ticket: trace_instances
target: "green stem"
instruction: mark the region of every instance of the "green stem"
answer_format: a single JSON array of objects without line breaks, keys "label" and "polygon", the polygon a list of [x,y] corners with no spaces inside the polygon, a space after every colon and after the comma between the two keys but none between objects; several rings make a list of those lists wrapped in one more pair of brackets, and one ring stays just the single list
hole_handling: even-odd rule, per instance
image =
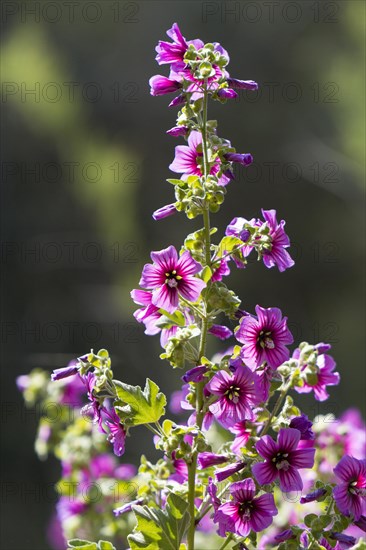
[{"label": "green stem", "polygon": [[145,424],[146,428],[147,428],[153,433],[155,434],[153,435],[159,435],[157,436],[161,437],[161,433],[158,433],[160,432],[156,430],[153,426],[149,424]]},{"label": "green stem", "polygon": [[[187,535],[187,540],[188,550],[194,550],[194,544],[196,524],[195,517],[195,488],[198,451],[196,451],[192,454],[191,461],[188,465],[188,502],[190,517],[190,524]],[[202,124],[201,132],[202,134],[203,160],[203,169],[205,182],[208,176],[209,172],[207,134],[207,111],[208,101],[207,84],[204,88]],[[208,267],[211,263],[210,221],[209,209],[206,203],[203,212],[205,247],[205,262]],[[203,409],[204,397],[203,393],[204,381],[196,384],[196,424],[201,431],[204,415]],[[200,342],[198,360],[199,365],[202,358],[205,354],[208,327],[207,310],[202,318]]]},{"label": "green stem", "polygon": [[285,385],[283,389],[280,393],[273,409],[267,421],[259,435],[261,437],[267,433],[271,425],[272,420],[279,410],[291,386],[292,382],[292,378],[291,377]]},{"label": "green stem", "polygon": [[220,547],[219,550],[223,550],[232,540],[233,539],[233,535],[231,534],[230,533],[224,542]]}]

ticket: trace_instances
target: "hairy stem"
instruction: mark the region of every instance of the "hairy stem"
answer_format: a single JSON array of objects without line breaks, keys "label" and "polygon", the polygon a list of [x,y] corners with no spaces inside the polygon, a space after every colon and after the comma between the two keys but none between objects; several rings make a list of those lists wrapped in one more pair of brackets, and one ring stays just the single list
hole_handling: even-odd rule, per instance
[{"label": "hairy stem", "polygon": [[291,387],[292,382],[292,378],[291,377],[285,385],[283,389],[280,393],[273,409],[267,421],[262,430],[258,435],[261,437],[267,433],[271,425],[271,422],[278,412],[288,392]]},{"label": "hairy stem", "polygon": [[224,542],[220,547],[219,550],[223,550],[232,540],[233,539],[233,535],[231,534],[230,533]]},{"label": "hairy stem", "polygon": [[[187,537],[188,550],[194,550],[194,544],[196,524],[195,515],[195,504],[194,502],[198,451],[197,450],[192,454],[191,461],[188,465],[188,499],[190,518],[190,524]],[[203,165],[204,179],[206,180],[209,173],[207,134],[207,111],[208,97],[207,88],[205,85],[204,92],[203,104],[202,125],[201,129],[202,137],[203,159]],[[209,267],[211,263],[210,242],[210,225],[209,206],[205,204],[203,212],[205,247],[205,264]],[[204,397],[203,392],[204,382],[199,382],[196,386],[196,423],[201,430],[204,417],[203,407]],[[202,358],[205,354],[208,327],[207,310],[202,318],[200,344],[199,349],[198,364],[200,364]]]}]

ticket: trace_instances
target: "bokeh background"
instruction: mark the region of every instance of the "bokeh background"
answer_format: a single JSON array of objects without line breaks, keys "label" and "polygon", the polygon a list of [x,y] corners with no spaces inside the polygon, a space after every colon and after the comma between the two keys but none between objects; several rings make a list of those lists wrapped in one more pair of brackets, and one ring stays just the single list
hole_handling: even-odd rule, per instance
[{"label": "bokeh background", "polygon": [[[60,475],[56,461],[38,462],[33,449],[38,411],[25,411],[14,378],[37,366],[52,370],[93,348],[106,347],[110,352],[116,377],[133,384],[142,383],[148,374],[168,393],[178,386],[180,375],[159,359],[159,338],[146,337],[131,315],[134,309],[128,292],[135,287],[149,251],[182,242],[186,234],[200,227],[200,220],[188,221],[182,215],[154,223],[151,211],[174,200],[171,186],[165,182],[177,142],[164,133],[175,123],[175,109],[168,109],[169,97],[154,98],[149,95],[148,79],[155,73],[166,74],[166,68],[156,66],[154,46],[176,20],[186,37],[221,42],[231,55],[230,75],[259,82],[261,91],[244,93],[234,102],[210,105],[210,118],[219,118],[219,134],[230,139],[239,152],[252,152],[256,163],[248,169],[238,169],[225,203],[213,224],[223,229],[234,216],[257,217],[261,208],[276,208],[280,219],[286,219],[296,266],[282,274],[253,261],[245,271],[233,271],[229,284],[241,295],[243,307],[251,312],[256,304],[280,307],[288,316],[296,341],[330,341],[343,380],[323,405],[306,398],[299,400],[310,417],[335,411],[337,415],[350,406],[363,407],[365,391],[364,242],[364,67],[365,3],[355,0],[328,2],[220,2],[145,0],[141,1],[3,2],[1,67],[3,131],[2,168],[2,249],[3,303],[1,335],[3,353],[2,376],[2,549],[50,549],[45,530],[57,497],[51,488]],[[146,450],[144,431],[135,431],[123,460],[137,462],[142,449],[154,458],[153,446]],[[216,342],[211,342],[212,353],[220,348]]]}]

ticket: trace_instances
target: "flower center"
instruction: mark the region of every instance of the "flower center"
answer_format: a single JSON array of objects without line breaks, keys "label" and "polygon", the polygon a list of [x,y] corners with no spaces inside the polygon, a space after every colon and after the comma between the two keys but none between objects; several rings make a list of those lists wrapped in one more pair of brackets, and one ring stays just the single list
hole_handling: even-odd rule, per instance
[{"label": "flower center", "polygon": [[272,334],[271,331],[265,331],[261,330],[257,338],[257,341],[262,348],[265,349],[263,348],[273,349],[275,346],[273,339],[271,337]]},{"label": "flower center", "polygon": [[253,508],[253,506],[251,502],[247,502],[240,504],[238,512],[242,519],[245,520],[249,521],[250,519]]},{"label": "flower center", "polygon": [[228,398],[231,401],[236,404],[239,400],[241,388],[233,385],[232,385],[226,390],[225,394]]},{"label": "flower center", "polygon": [[177,275],[177,274],[176,270],[172,270],[174,271],[164,273],[166,277],[165,284],[166,284],[171,288],[176,288],[178,285],[179,280],[183,279],[182,278],[181,276]]},{"label": "flower center", "polygon": [[277,453],[277,455],[276,456],[272,458],[272,462],[274,462],[277,469],[278,470],[282,470],[286,471],[290,468],[290,464],[287,459],[289,455],[287,454],[289,453]]},{"label": "flower center", "polygon": [[354,481],[349,484],[349,492],[354,495],[362,497],[366,497],[366,479],[362,478],[360,478]]}]

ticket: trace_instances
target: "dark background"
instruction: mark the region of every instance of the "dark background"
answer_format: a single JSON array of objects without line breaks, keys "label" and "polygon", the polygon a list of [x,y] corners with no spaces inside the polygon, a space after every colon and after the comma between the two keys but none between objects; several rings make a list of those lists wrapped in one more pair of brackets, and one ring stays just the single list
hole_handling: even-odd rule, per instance
[{"label": "dark background", "polygon": [[[57,462],[40,463],[32,450],[37,425],[34,411],[25,412],[14,378],[37,366],[52,370],[93,348],[106,347],[112,355],[115,377],[141,385],[148,375],[166,392],[178,387],[180,374],[159,359],[159,338],[145,336],[132,317],[134,306],[128,294],[137,284],[150,250],[181,244],[186,234],[201,227],[199,218],[190,222],[181,215],[154,223],[151,211],[174,200],[171,187],[164,179],[172,176],[168,168],[178,142],[164,134],[175,123],[176,109],[168,109],[169,97],[154,98],[149,95],[148,79],[155,73],[167,74],[167,68],[156,66],[154,47],[174,21],[178,21],[185,37],[219,42],[231,53],[230,75],[259,82],[260,92],[246,92],[226,105],[212,104],[208,115],[219,120],[219,134],[230,139],[239,152],[252,152],[256,165],[236,171],[236,180],[230,184],[225,205],[212,222],[222,230],[234,216],[259,217],[261,207],[277,209],[279,219],[286,219],[296,266],[282,274],[253,261],[244,272],[233,270],[229,285],[241,295],[243,307],[251,312],[256,304],[280,307],[288,317],[296,341],[330,341],[342,380],[340,387],[330,389],[330,400],[322,404],[303,398],[299,401],[310,416],[334,411],[337,415],[350,406],[362,407],[365,389],[364,246],[363,174],[364,156],[364,5],[363,1],[291,2],[100,1],[96,2],[4,2],[2,16],[2,114],[3,126],[1,271],[3,280],[1,338],[3,352],[2,375],[2,549],[47,549],[46,526],[56,497],[50,488],[60,475]],[[135,431],[123,460],[137,462],[143,446],[143,431]],[[219,349],[211,342],[211,351]]]}]

